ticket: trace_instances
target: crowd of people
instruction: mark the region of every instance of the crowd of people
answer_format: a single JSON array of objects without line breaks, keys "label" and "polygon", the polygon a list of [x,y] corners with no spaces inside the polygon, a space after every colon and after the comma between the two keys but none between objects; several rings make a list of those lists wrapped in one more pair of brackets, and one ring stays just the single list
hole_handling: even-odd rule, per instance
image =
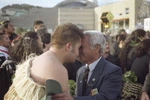
[{"label": "crowd of people", "polygon": [[[118,34],[113,38],[98,31],[94,30],[90,30],[84,31],[78,28],[75,24],[69,23],[62,24],[57,26],[52,33],[48,33],[47,29],[43,21],[39,20],[36,20],[33,25],[34,30],[25,33],[20,36],[14,33],[15,29],[13,25],[10,21],[4,21],[1,25],[2,30],[0,32],[0,95],[0,100],[40,100],[46,95],[45,91],[46,87],[46,80],[51,79],[55,80],[60,83],[62,89],[62,93],[53,95],[51,99],[54,100],[124,100],[122,97],[122,90],[124,83],[122,77],[126,72],[131,71],[136,75],[137,79],[137,83],[141,84],[143,87],[141,90],[140,98],[132,100],[150,100],[150,73],[149,69],[150,65],[150,33],[145,31],[142,29],[138,29],[134,30],[131,34],[127,34],[124,29],[118,30]],[[76,83],[76,87],[75,96],[70,94],[68,82],[70,80],[74,80]],[[130,98],[125,100],[131,100]]]}]

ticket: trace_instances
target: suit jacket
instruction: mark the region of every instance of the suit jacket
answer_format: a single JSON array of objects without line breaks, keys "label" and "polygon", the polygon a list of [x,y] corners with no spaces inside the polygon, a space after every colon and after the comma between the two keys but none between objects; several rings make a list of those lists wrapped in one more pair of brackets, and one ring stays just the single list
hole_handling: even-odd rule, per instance
[{"label": "suit jacket", "polygon": [[[76,95],[78,96],[73,98],[76,100],[119,100],[120,98],[121,91],[122,87],[122,73],[120,67],[117,66],[107,61],[102,57],[98,63],[93,71],[93,72],[88,82],[88,86],[85,93],[85,96],[82,96],[82,80],[83,74],[86,68],[82,67],[78,70],[77,77],[77,82]],[[98,93],[93,96],[92,97],[91,90],[93,89],[97,89]]]}]

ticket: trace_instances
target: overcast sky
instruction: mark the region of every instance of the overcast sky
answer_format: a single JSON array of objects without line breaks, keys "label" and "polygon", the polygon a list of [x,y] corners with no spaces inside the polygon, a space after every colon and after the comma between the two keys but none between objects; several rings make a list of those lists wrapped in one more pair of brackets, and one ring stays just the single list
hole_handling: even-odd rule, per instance
[{"label": "overcast sky", "polygon": [[[65,0],[0,0],[0,8],[1,8],[7,5],[18,4],[28,4],[36,6],[47,7],[52,7],[59,3],[60,2]],[[120,1],[122,0],[98,0],[99,5],[100,5],[113,2]],[[93,0],[89,0],[91,1]]]}]

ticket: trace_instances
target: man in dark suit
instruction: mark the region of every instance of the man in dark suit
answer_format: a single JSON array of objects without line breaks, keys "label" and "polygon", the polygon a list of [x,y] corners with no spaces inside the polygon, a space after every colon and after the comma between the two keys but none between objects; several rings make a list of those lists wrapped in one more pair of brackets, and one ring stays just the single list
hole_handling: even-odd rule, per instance
[{"label": "man in dark suit", "polygon": [[[85,89],[82,88],[86,85],[83,85],[84,81],[83,82],[84,75],[86,68],[85,66],[82,67],[78,70],[76,83],[77,83],[76,93],[76,97],[72,97],[67,93],[58,94],[54,96],[54,100],[119,100],[122,86],[122,74],[121,69],[117,66],[105,60],[101,55],[105,47],[105,39],[101,33],[96,31],[85,31],[84,34],[84,36],[82,40],[82,45],[80,49],[79,58],[82,62],[89,66],[89,69],[86,87]],[[84,89],[84,93],[83,91]]]}]

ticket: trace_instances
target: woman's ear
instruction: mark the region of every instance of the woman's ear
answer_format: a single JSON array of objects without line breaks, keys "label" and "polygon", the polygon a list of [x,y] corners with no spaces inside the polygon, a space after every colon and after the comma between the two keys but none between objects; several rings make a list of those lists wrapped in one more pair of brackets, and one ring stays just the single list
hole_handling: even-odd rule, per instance
[{"label": "woman's ear", "polygon": [[71,52],[72,50],[72,44],[70,42],[66,44],[65,49],[67,52]]}]

